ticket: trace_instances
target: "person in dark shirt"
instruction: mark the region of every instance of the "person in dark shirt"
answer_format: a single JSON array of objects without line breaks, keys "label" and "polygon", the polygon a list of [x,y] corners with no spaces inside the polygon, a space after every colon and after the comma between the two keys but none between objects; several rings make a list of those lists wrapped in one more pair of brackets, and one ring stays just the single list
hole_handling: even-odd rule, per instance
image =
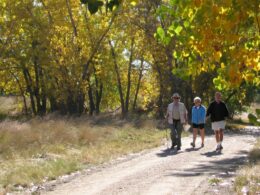
[{"label": "person in dark shirt", "polygon": [[212,124],[212,129],[214,130],[216,139],[217,145],[216,151],[221,151],[223,148],[222,144],[223,140],[223,132],[225,128],[226,123],[225,120],[229,115],[229,113],[225,103],[221,100],[222,96],[222,95],[220,92],[216,92],[215,95],[215,101],[211,102],[207,110],[206,116],[208,117],[210,116]]}]

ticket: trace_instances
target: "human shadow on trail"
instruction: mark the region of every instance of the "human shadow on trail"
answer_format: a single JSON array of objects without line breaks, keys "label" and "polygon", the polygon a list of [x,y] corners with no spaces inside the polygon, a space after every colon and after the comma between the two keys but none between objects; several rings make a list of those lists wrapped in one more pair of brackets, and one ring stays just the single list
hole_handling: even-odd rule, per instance
[{"label": "human shadow on trail", "polygon": [[[208,161],[206,160],[202,161],[195,165],[190,168],[177,170],[179,169],[172,169],[172,173],[167,175],[168,176],[181,177],[195,177],[201,175],[213,175],[217,174],[222,176],[220,177],[231,177],[233,176],[232,172],[233,174],[239,166],[245,164],[247,160],[247,156],[244,154],[248,154],[248,152],[243,150],[242,150],[237,153],[238,155],[231,158],[225,158],[220,160]],[[207,155],[211,156],[211,152]]]},{"label": "human shadow on trail", "polygon": [[188,152],[198,151],[199,150],[203,148],[201,147],[197,148],[186,148],[185,151]]},{"label": "human shadow on trail", "polygon": [[174,150],[169,148],[164,150],[163,151],[162,149],[160,153],[156,153],[157,156],[161,157],[165,157],[175,155],[183,152],[181,151],[177,151],[175,148]]},{"label": "human shadow on trail", "polygon": [[205,153],[203,153],[201,154],[207,156],[205,157],[210,157],[222,155],[223,153],[222,152],[218,152],[215,150],[211,151]]}]

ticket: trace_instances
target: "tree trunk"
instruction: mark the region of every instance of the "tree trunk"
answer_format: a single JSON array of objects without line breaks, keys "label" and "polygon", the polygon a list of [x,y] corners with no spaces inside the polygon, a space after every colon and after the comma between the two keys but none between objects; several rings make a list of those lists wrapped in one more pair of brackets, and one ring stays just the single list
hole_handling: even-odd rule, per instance
[{"label": "tree trunk", "polygon": [[125,111],[124,98],[122,88],[120,74],[117,62],[116,55],[114,49],[114,48],[111,41],[109,41],[109,42],[111,49],[111,53],[113,58],[114,66],[117,77],[117,84],[120,97],[121,106],[122,112],[123,117],[124,117],[126,113]]},{"label": "tree trunk", "polygon": [[84,111],[84,107],[85,97],[84,93],[80,90],[79,95],[78,93],[77,100],[78,100],[77,103],[77,111],[80,116]]},{"label": "tree trunk", "polygon": [[73,92],[69,91],[68,95],[69,93],[69,96],[67,98],[67,108],[70,114],[76,114],[77,112],[77,104],[75,100],[75,96],[74,96]]},{"label": "tree trunk", "polygon": [[41,96],[41,112],[42,114],[46,114],[47,110],[47,100],[46,89],[44,80],[43,71],[41,67],[39,70],[40,83],[41,91],[40,98]]},{"label": "tree trunk", "polygon": [[41,98],[41,112],[40,110],[41,114],[46,114],[47,110],[47,98],[45,94],[43,94]]},{"label": "tree trunk", "polygon": [[[167,73],[171,90],[170,91],[169,93],[171,94],[175,92],[178,92],[178,88],[180,87],[180,84],[177,79],[173,74],[172,72],[173,70],[173,50],[171,48],[167,47],[165,52],[167,57],[167,66],[168,70]],[[175,65],[177,65],[176,63]],[[177,68],[176,66],[175,68]]]},{"label": "tree trunk", "polygon": [[[33,61],[34,65],[35,81],[34,94],[36,99],[37,113],[37,114],[41,114],[41,101],[39,91],[39,69],[38,64],[37,60],[38,61],[36,56],[34,56],[34,63]],[[35,47],[33,44],[33,48],[35,49]]]},{"label": "tree trunk", "polygon": [[99,114],[100,112],[100,105],[102,97],[103,91],[103,84],[101,83],[99,87],[99,92],[97,89],[96,92],[96,114]]},{"label": "tree trunk", "polygon": [[73,18],[72,12],[70,4],[70,1],[68,0],[66,0],[66,5],[68,10],[70,21],[71,19],[71,23],[73,30],[74,36],[77,37],[78,35],[77,30],[74,19]]},{"label": "tree trunk", "polygon": [[23,74],[26,82],[27,90],[28,91],[30,95],[31,107],[33,114],[36,115],[37,113],[35,105],[34,97],[34,93],[32,89],[33,88],[32,86],[32,82],[28,69],[24,67],[23,70]]},{"label": "tree trunk", "polygon": [[159,84],[160,88],[159,92],[160,91],[158,100],[157,104],[159,109],[158,112],[157,116],[160,118],[163,118],[164,116],[164,112],[163,99],[164,95],[162,94],[164,94],[163,85],[163,79],[162,79],[163,77],[159,66],[155,61],[156,65],[155,63],[156,68],[159,78]]},{"label": "tree trunk", "polygon": [[134,100],[133,106],[133,110],[136,110],[136,104],[139,91],[141,83],[141,81],[143,74],[143,68],[144,60],[142,57],[141,61],[139,73],[138,81],[136,90]]},{"label": "tree trunk", "polygon": [[89,108],[90,106],[89,114],[92,116],[95,110],[95,105],[93,95],[92,88],[93,87],[89,86],[88,94],[89,98]]},{"label": "tree trunk", "polygon": [[100,106],[102,98],[103,92],[103,84],[102,82],[100,86],[100,90],[99,97],[97,103],[97,108],[98,106],[97,112],[100,113]]},{"label": "tree trunk", "polygon": [[51,112],[54,112],[59,110],[59,107],[57,102],[55,98],[51,96],[49,97],[50,107]]},{"label": "tree trunk", "polygon": [[25,93],[20,82],[18,78],[15,74],[11,72],[12,75],[15,79],[18,85],[20,91],[21,97],[22,95],[24,106],[26,116],[28,113],[28,109],[26,99]]},{"label": "tree trunk", "polygon": [[125,103],[125,113],[128,113],[129,109],[129,101],[130,97],[131,83],[131,78],[132,62],[133,58],[134,42],[134,38],[132,38],[131,43],[130,53],[131,52],[129,59],[128,71],[127,80],[127,89]]},{"label": "tree trunk", "polygon": [[111,28],[114,21],[117,15],[117,12],[114,12],[114,14],[112,16],[108,26],[101,35],[95,45],[91,52],[90,56],[85,64],[84,63],[82,75],[82,80],[85,80],[86,79],[89,66],[91,63],[94,57],[98,51],[102,42],[105,38]]},{"label": "tree trunk", "polygon": [[95,66],[93,64],[93,68],[95,80],[95,93],[96,99],[95,97],[96,103],[96,107],[95,111],[97,115],[98,114],[100,113],[100,105],[102,96],[103,88],[103,84],[101,80],[99,85],[98,75],[97,77]]}]

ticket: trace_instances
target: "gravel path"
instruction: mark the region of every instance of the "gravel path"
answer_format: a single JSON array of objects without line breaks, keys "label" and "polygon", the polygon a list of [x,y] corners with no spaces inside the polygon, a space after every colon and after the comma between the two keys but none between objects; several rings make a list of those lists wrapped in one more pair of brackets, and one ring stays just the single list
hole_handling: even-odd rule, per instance
[{"label": "gravel path", "polygon": [[[112,194],[157,194],[188,194],[215,194],[210,192],[207,185],[212,177],[223,174],[226,177],[231,177],[234,172],[239,165],[245,162],[247,153],[252,147],[256,137],[249,134],[233,134],[229,133],[224,136],[224,141],[223,145],[224,149],[221,154],[216,154],[215,149],[215,141],[213,136],[206,137],[205,143],[205,147],[192,149],[189,144],[192,138],[183,138],[183,143],[182,150],[177,152],[166,150],[166,146],[159,147],[125,161],[107,166],[91,173],[81,175],[69,182],[57,186],[51,191],[43,192],[40,194],[53,195],[87,195],[98,194],[103,195]],[[197,141],[197,145],[200,145],[200,137]]]}]

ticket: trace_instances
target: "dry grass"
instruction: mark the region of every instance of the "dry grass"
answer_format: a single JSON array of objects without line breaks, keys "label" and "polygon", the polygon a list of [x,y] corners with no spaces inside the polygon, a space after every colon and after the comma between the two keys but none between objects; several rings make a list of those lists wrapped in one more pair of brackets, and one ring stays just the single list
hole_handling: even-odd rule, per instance
[{"label": "dry grass", "polygon": [[260,139],[259,137],[253,149],[250,151],[249,156],[250,163],[257,164],[255,163],[260,163]]},{"label": "dry grass", "polygon": [[[0,96],[0,112],[1,116],[10,116],[16,115],[16,114],[21,112],[23,108],[23,105],[21,97],[13,96],[8,97],[4,97]],[[1,117],[0,118],[1,120]]]},{"label": "dry grass", "polygon": [[243,194],[242,191],[243,188],[247,188],[249,192],[249,194],[259,194],[260,192],[260,138],[258,138],[257,142],[254,147],[249,154],[249,160],[250,160],[249,164],[238,171],[238,175],[235,180],[235,189],[238,194]]},{"label": "dry grass", "polygon": [[65,118],[48,116],[42,119],[37,118],[24,122],[6,120],[0,123],[0,189],[10,190],[19,185],[27,187],[33,184],[41,183],[46,180],[51,180],[59,176],[79,170],[87,166],[104,162],[126,154],[161,145],[161,141],[164,136],[164,132],[155,129],[155,122],[136,123],[117,120],[112,121],[108,119],[104,119],[101,124],[100,119],[90,120],[86,117],[74,118]]}]

